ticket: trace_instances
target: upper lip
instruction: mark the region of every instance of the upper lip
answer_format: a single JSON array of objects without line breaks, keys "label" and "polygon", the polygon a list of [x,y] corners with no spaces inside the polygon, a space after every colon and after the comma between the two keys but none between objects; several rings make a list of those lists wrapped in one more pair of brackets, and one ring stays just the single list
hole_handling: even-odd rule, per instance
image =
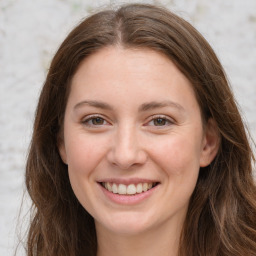
[{"label": "upper lip", "polygon": [[158,180],[137,178],[122,179],[112,178],[108,178],[100,180],[99,179],[98,183],[105,183],[110,182],[108,183],[122,184],[127,185],[132,184],[136,184],[134,185],[141,183],[159,183],[159,181]]}]

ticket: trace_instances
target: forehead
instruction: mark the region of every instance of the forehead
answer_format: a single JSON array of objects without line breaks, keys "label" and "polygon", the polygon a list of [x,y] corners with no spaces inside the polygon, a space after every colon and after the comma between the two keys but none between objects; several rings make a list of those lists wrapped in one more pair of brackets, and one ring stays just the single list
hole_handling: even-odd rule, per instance
[{"label": "forehead", "polygon": [[72,80],[70,97],[74,97],[81,100],[86,99],[92,100],[96,99],[113,100],[120,101],[120,103],[131,103],[131,99],[134,99],[134,103],[144,100],[146,102],[159,100],[164,101],[175,99],[183,104],[189,103],[194,105],[197,104],[192,85],[189,81],[179,70],[170,59],[164,55],[149,49],[125,49],[121,47],[107,47],[90,56],[83,61],[80,65]]},{"label": "forehead", "polygon": [[[101,49],[95,53],[87,57],[83,60],[79,66],[77,71],[74,76],[72,82],[74,83],[82,77],[82,73],[86,71],[87,75],[95,75],[95,71],[98,75],[102,75],[106,76],[108,74],[113,78],[113,73],[115,73],[115,77],[120,76],[124,78],[131,77],[132,79],[134,75],[143,77],[148,72],[157,79],[161,78],[163,73],[167,71],[171,76],[171,73],[179,73],[183,78],[187,80],[169,58],[163,54],[150,49],[144,48],[136,49],[124,48],[121,46],[109,46]],[[98,77],[93,77],[96,79]]]}]

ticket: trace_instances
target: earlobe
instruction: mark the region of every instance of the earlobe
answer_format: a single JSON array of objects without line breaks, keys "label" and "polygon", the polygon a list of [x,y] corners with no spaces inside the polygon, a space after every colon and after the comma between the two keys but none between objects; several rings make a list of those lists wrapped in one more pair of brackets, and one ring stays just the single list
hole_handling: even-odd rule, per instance
[{"label": "earlobe", "polygon": [[201,154],[200,163],[200,167],[205,167],[209,165],[214,159],[219,149],[220,141],[220,136],[219,134],[218,127],[214,119],[210,118],[207,122],[205,129],[204,141],[203,142]]}]

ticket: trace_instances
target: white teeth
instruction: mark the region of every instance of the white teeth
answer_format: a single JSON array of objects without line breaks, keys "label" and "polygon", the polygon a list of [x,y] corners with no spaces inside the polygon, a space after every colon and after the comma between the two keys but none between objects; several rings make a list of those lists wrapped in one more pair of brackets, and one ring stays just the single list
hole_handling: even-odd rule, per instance
[{"label": "white teeth", "polygon": [[116,194],[125,195],[133,195],[145,192],[152,188],[153,187],[153,183],[138,183],[137,185],[133,184],[126,185],[106,182],[101,184],[109,191]]},{"label": "white teeth", "polygon": [[118,189],[116,184],[113,184],[112,187],[112,192],[114,193],[118,193]]},{"label": "white teeth", "polygon": [[110,183],[109,182],[105,183],[106,185],[106,189],[110,191],[111,193],[112,191],[112,187]]},{"label": "white teeth", "polygon": [[131,195],[136,194],[136,188],[134,184],[130,184],[129,186],[128,184],[127,190],[127,194]]},{"label": "white teeth", "polygon": [[118,189],[118,194],[126,194],[126,190],[127,190],[126,186],[122,184],[119,184]]},{"label": "white teeth", "polygon": [[148,183],[143,183],[143,187],[142,187],[144,192],[146,192],[148,189]]},{"label": "white teeth", "polygon": [[138,183],[140,184],[137,184],[136,191],[137,193],[141,193],[143,191],[142,187],[142,183]]}]

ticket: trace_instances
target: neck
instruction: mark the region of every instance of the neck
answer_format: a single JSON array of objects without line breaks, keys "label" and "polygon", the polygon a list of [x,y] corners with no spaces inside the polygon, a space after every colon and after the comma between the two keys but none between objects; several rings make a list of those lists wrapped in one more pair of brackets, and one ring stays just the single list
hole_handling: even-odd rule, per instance
[{"label": "neck", "polygon": [[98,249],[97,256],[107,256],[111,255],[126,256],[136,255],[145,256],[153,256],[157,255],[166,256],[177,256],[178,254],[179,243],[181,231],[181,225],[176,224],[171,226],[164,224],[166,225],[159,226],[153,230],[148,230],[138,234],[117,234],[105,229],[101,227],[97,230],[97,223],[96,225],[98,244]]}]

